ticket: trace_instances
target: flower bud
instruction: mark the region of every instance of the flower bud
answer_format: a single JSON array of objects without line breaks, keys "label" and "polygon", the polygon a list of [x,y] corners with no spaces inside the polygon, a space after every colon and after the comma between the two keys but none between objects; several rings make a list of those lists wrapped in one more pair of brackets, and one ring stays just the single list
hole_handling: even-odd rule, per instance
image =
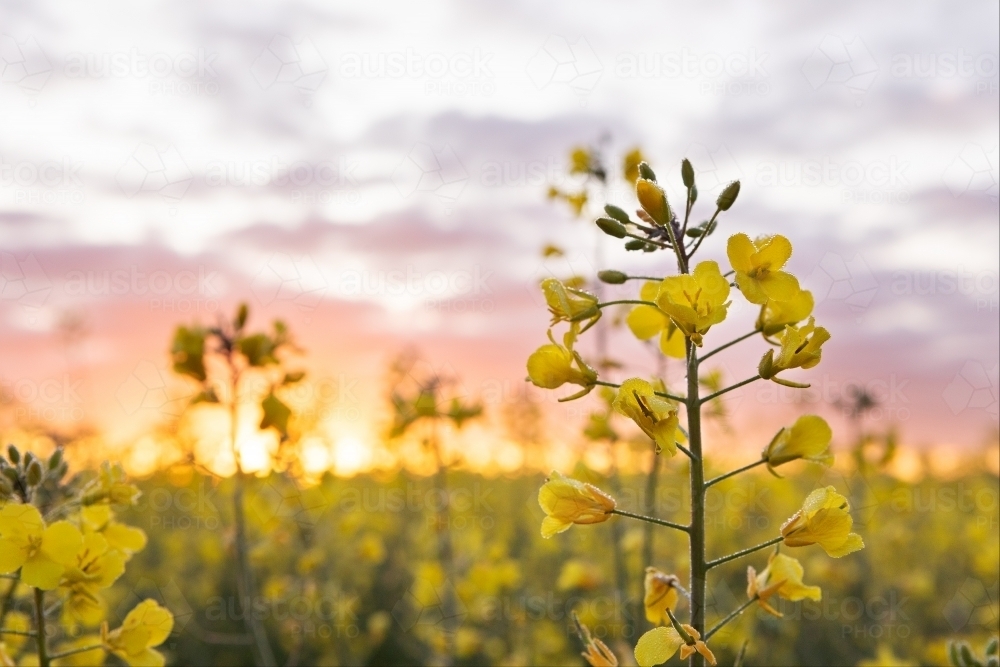
[{"label": "flower bud", "polygon": [[620,208],[611,204],[609,204],[604,207],[606,213],[612,218],[624,224],[630,222],[627,212]]},{"label": "flower bud", "polygon": [[616,220],[609,218],[602,217],[597,219],[596,223],[599,228],[607,234],[616,238],[624,238],[626,235],[626,230],[623,224]]},{"label": "flower bud", "polygon": [[59,466],[62,461],[63,455],[63,449],[56,449],[50,457],[48,461],[48,470],[55,470]]},{"label": "flower bud", "polygon": [[613,270],[604,270],[598,272],[598,276],[601,281],[608,284],[623,284],[627,279],[627,275],[621,271]]},{"label": "flower bud", "polygon": [[736,200],[740,190],[740,181],[733,181],[722,191],[717,200],[717,206],[720,211],[728,211]]},{"label": "flower bud", "polygon": [[42,481],[43,473],[41,465],[37,459],[34,459],[27,468],[26,481],[29,486],[37,486]]},{"label": "flower bud", "polygon": [[656,224],[663,226],[669,224],[671,216],[671,211],[664,192],[655,182],[647,179],[639,179],[636,183],[636,192],[638,200],[642,207],[650,216]]},{"label": "flower bud", "polygon": [[12,444],[8,446],[8,457],[11,463],[15,464],[15,465],[19,463],[21,458],[19,450]]},{"label": "flower bud", "polygon": [[639,171],[640,177],[647,180],[654,181],[656,180],[655,174],[649,165],[645,162],[641,162],[638,167]]},{"label": "flower bud", "polygon": [[632,239],[625,244],[625,249],[630,251],[643,249],[647,246],[644,240],[638,239]]},{"label": "flower bud", "polygon": [[689,160],[685,158],[682,162],[681,170],[683,183],[689,189],[693,187],[695,176],[693,168]]}]

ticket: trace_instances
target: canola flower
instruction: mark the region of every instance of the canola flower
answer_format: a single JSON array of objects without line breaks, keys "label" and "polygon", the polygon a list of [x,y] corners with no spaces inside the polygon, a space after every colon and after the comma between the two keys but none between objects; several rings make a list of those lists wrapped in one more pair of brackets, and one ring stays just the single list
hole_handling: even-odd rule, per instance
[{"label": "canola flower", "polygon": [[21,569],[21,580],[24,584],[44,590],[57,588],[61,577],[82,545],[83,537],[78,528],[67,521],[58,521],[46,526],[40,513],[32,504],[10,503],[0,509],[0,574],[8,574]]},{"label": "canola flower", "polygon": [[701,638],[701,634],[689,624],[678,624],[678,627],[657,627],[645,633],[638,641],[634,651],[636,661],[640,667],[651,667],[665,662],[680,650],[680,659],[686,659],[695,653],[701,654],[713,667],[717,664],[714,654]]},{"label": "canola flower", "polygon": [[633,378],[622,382],[612,406],[616,412],[631,419],[656,445],[657,451],[665,451],[670,457],[676,454],[677,431],[679,423],[677,411],[678,407],[676,402],[657,395],[652,384],[639,378]]},{"label": "canola flower", "polygon": [[816,415],[803,415],[790,427],[782,428],[774,437],[765,449],[762,455],[770,470],[785,463],[800,459],[828,466],[833,463],[833,456],[829,449],[832,437],[832,430],[824,419]]},{"label": "canola flower", "polygon": [[[639,305],[632,308],[626,319],[626,324],[635,337],[640,340],[647,340],[659,335],[659,346],[662,353],[666,356],[674,358],[685,358],[685,340],[684,335],[665,312],[658,307],[650,305]],[[640,300],[656,303],[660,288],[660,282],[648,281],[640,288]]]},{"label": "canola flower", "polygon": [[826,328],[815,326],[814,318],[810,317],[807,323],[800,327],[790,325],[786,326],[779,340],[781,349],[776,357],[773,350],[768,350],[762,358],[758,366],[759,376],[764,379],[769,379],[779,384],[796,388],[801,388],[806,386],[776,377],[778,373],[793,368],[811,369],[820,363],[822,355],[822,345],[831,338]]},{"label": "canola flower", "polygon": [[830,557],[838,558],[862,549],[864,545],[861,535],[851,532],[853,520],[849,512],[850,507],[846,498],[837,492],[833,486],[814,490],[805,500],[802,508],[782,525],[781,532],[785,546],[798,547],[819,544]]},{"label": "canola flower", "polygon": [[670,624],[668,610],[673,611],[678,603],[680,580],[674,575],[665,573],[651,566],[646,568],[644,583],[644,606],[646,620],[655,625]]},{"label": "canola flower", "polygon": [[143,550],[147,543],[147,536],[143,530],[115,520],[112,508],[107,503],[82,507],[80,514],[81,522],[85,536],[91,533],[98,534],[106,540],[109,550],[120,552],[126,561],[136,553]]},{"label": "canola flower", "polygon": [[548,480],[539,490],[538,499],[539,504],[547,516],[543,520],[541,528],[542,537],[549,538],[568,529],[572,524],[591,524],[604,522],[610,518],[617,505],[614,499],[593,485],[570,478],[553,471]]},{"label": "canola flower", "polygon": [[106,649],[124,661],[131,667],[162,667],[165,663],[165,657],[154,648],[165,642],[173,628],[174,619],[172,613],[158,604],[155,600],[148,599],[141,602],[127,614],[121,626],[109,632],[106,623],[101,630],[102,642]]},{"label": "canola flower", "polygon": [[564,336],[563,345],[558,344],[552,336],[551,329],[548,333],[550,344],[543,345],[530,356],[527,362],[528,379],[540,388],[554,389],[566,384],[575,384],[584,388],[580,392],[560,400],[571,400],[589,393],[595,385],[598,377],[597,372],[589,366],[573,348],[578,331],[574,325]]},{"label": "canola flower", "polygon": [[729,304],[730,284],[722,275],[717,262],[711,261],[702,261],[696,266],[692,274],[682,274],[664,279],[660,286],[656,301],[657,305],[694,344],[701,347],[704,336],[713,325],[721,323],[725,319]]},{"label": "canola flower", "polygon": [[580,322],[586,320],[586,324],[580,333],[587,330],[601,318],[601,311],[598,307],[598,300],[596,296],[584,290],[568,287],[562,282],[554,278],[547,278],[540,283],[551,315],[553,325],[560,322]]},{"label": "canola flower", "polygon": [[745,233],[730,236],[727,246],[727,253],[730,263],[736,274],[736,284],[747,300],[758,305],[765,304],[769,299],[777,301],[789,301],[799,290],[798,280],[791,274],[781,270],[792,254],[792,246],[786,237],[780,235],[764,236],[753,242]]},{"label": "canola flower", "polygon": [[797,559],[773,551],[769,559],[767,567],[758,574],[752,566],[748,566],[747,575],[748,580],[747,595],[752,600],[756,600],[761,608],[777,617],[783,617],[782,613],[769,604],[769,599],[775,596],[794,602],[806,599],[817,601],[822,600],[822,590],[817,586],[808,586],[803,583],[804,569]]},{"label": "canola flower", "polygon": [[788,300],[780,301],[769,299],[762,305],[756,324],[757,328],[767,339],[782,332],[787,325],[796,325],[810,316],[814,308],[814,298],[811,291],[800,289]]},{"label": "canola flower", "polygon": [[125,571],[125,557],[121,552],[111,549],[106,539],[99,533],[90,533],[84,536],[82,546],[76,554],[73,563],[65,570],[59,585],[59,592],[65,596],[63,611],[64,621],[73,628],[77,623],[87,626],[97,626],[103,618],[105,611],[100,591],[111,586]]}]

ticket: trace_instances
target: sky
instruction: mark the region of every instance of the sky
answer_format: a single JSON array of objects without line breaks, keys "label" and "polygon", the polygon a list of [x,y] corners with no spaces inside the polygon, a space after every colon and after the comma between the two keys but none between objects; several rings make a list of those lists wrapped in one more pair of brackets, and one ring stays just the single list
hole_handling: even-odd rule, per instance
[{"label": "sky", "polygon": [[[723,233],[786,234],[796,247],[788,268],[816,295],[816,319],[833,333],[820,368],[795,376],[814,385],[802,396],[759,382],[729,397],[735,423],[756,438],[809,409],[844,424],[835,403],[854,387],[864,387],[881,400],[870,427],[898,428],[907,444],[976,445],[998,424],[998,8],[995,2],[776,3],[654,2],[429,2],[425,3],[259,2],[37,2],[0,4],[0,377],[6,412],[56,426],[89,424],[122,437],[178,408],[186,390],[170,377],[167,351],[172,328],[181,322],[211,323],[246,300],[256,327],[284,317],[307,353],[301,361],[337,401],[340,431],[358,438],[383,407],[387,363],[404,349],[417,349],[430,366],[460,378],[463,389],[498,410],[524,392],[524,360],[544,339],[548,319],[537,282],[610,267],[663,275],[670,267],[664,256],[627,253],[591,225],[544,196],[550,183],[568,188],[567,153],[574,144],[601,145],[610,163],[639,144],[676,200],[681,157],[693,161],[705,208],[729,180],[742,180],[740,199],[703,250],[706,259],[725,260]],[[763,344],[748,342],[718,357],[726,378],[752,376]],[[612,351],[633,362],[617,375],[653,372],[656,360],[625,334],[611,334]],[[746,331],[755,313],[738,302],[714,341],[721,343]],[[587,408],[537,394],[554,423],[574,422]],[[632,194],[618,182],[607,191],[609,201],[634,208]],[[564,249],[564,257],[546,260],[539,250],[549,243]]]}]

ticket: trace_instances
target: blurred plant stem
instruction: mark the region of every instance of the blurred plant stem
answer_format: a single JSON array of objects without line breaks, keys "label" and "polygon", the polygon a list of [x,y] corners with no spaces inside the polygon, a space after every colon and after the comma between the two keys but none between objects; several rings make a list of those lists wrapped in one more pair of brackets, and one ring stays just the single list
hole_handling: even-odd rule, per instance
[{"label": "blurred plant stem", "polygon": [[[701,421],[701,408],[699,378],[699,363],[696,346],[688,338],[687,343],[687,413],[689,448],[691,452],[690,463],[691,518],[689,536],[690,565],[691,564],[689,585],[691,609],[690,625],[703,636],[705,635],[705,603],[707,566],[705,558],[705,495],[704,464],[702,454]],[[689,664],[693,667],[704,667],[704,657],[696,652],[691,655]]]},{"label": "blurred plant stem", "polygon": [[276,661],[261,620],[253,613],[254,601],[256,597],[256,585],[253,571],[249,561],[249,549],[246,528],[244,495],[246,482],[237,444],[238,414],[238,406],[237,395],[240,372],[233,355],[233,351],[229,349],[225,357],[229,366],[230,390],[229,401],[230,425],[230,444],[236,468],[233,493],[234,546],[236,553],[236,573],[237,587],[246,627],[253,638],[257,652],[258,664],[264,667],[275,667]]},{"label": "blurred plant stem", "polygon": [[34,588],[34,599],[36,622],[36,636],[37,654],[39,667],[50,667],[50,660],[48,653],[46,635],[46,625],[44,605],[44,592],[38,588]]}]

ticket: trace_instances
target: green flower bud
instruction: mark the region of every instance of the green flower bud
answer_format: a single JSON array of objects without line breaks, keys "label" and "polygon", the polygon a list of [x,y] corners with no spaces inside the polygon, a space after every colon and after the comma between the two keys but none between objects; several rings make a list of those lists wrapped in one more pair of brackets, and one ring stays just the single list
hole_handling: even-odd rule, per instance
[{"label": "green flower bud", "polygon": [[645,241],[638,239],[632,239],[625,244],[625,249],[630,251],[644,249],[646,245]]},{"label": "green flower bud", "polygon": [[988,643],[985,649],[985,654],[988,656],[993,656],[998,654],[998,650],[1000,650],[1000,641],[997,637],[993,637]]},{"label": "green flower bud", "polygon": [[55,470],[59,465],[62,461],[63,457],[63,451],[61,448],[57,448],[50,457],[48,461],[48,470]]},{"label": "green flower bud", "polygon": [[736,200],[740,190],[740,181],[733,181],[722,191],[717,200],[717,207],[722,211],[728,211]]},{"label": "green flower bud", "polygon": [[685,158],[682,162],[681,170],[683,183],[689,189],[693,187],[695,182],[695,176],[693,168],[689,160]]},{"label": "green flower bud", "polygon": [[624,238],[627,232],[623,224],[615,219],[601,217],[597,219],[596,223],[600,229],[607,234],[616,238]]},{"label": "green flower bud", "polygon": [[609,204],[604,207],[606,213],[612,218],[622,223],[629,223],[630,219],[626,211],[614,205]]},{"label": "green flower bud", "polygon": [[645,179],[652,181],[656,180],[655,174],[649,165],[645,162],[641,162],[638,167],[640,176]]},{"label": "green flower bud", "polygon": [[627,275],[621,271],[613,270],[604,270],[598,272],[598,276],[601,281],[608,284],[623,284],[627,279]]},{"label": "green flower bud", "polygon": [[26,476],[26,481],[29,486],[36,486],[42,481],[43,475],[42,466],[36,458],[28,465]]},{"label": "green flower bud", "polygon": [[21,458],[19,450],[12,444],[8,446],[8,457],[11,463],[16,464],[20,463]]}]

